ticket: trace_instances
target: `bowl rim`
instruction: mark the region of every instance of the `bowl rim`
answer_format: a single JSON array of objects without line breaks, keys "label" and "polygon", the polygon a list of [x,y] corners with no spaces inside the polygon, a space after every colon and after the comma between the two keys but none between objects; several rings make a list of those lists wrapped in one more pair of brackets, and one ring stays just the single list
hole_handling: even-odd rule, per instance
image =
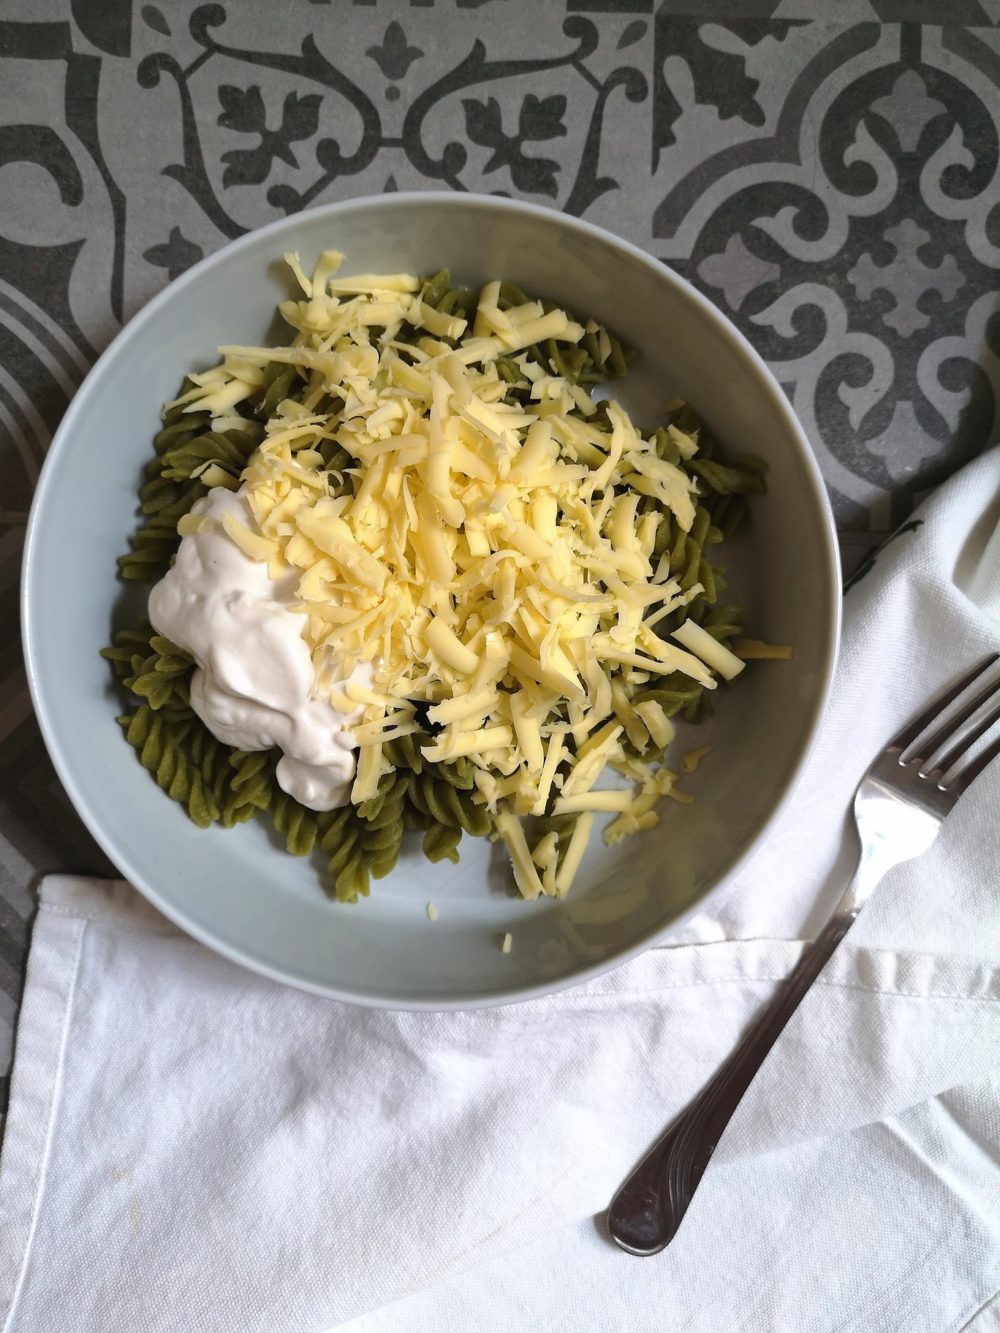
[{"label": "bowl rim", "polygon": [[[23,549],[20,594],[23,657],[31,701],[48,754],[76,813],[121,875],[180,930],[220,955],[260,975],[310,993],[362,1007],[421,1012],[447,1012],[524,1002],[588,983],[657,946],[724,894],[755,856],[792,798],[816,741],[829,701],[839,652],[842,604],[839,552],[834,519],[823,477],[807,436],[772,372],[747,338],[708,298],[668,265],[637,246],[595,224],[543,205],[477,193],[426,190],[357,197],[315,206],[255,228],[209,254],[157,293],[128,320],[95,361],[75,392],[51,440],[32,498]],[[138,326],[155,320],[161,308],[198,283],[202,275],[244,248],[295,229],[305,214],[337,218],[351,212],[396,208],[400,205],[479,210],[539,219],[598,241],[649,270],[650,276],[675,286],[749,364],[796,445],[822,522],[823,570],[829,604],[823,628],[827,647],[821,679],[794,768],[785,779],[768,816],[712,887],[677,915],[642,940],[552,982],[520,985],[479,997],[393,999],[311,981],[260,960],[195,923],[158,890],[130,858],[119,853],[114,838],[92,814],[86,793],[73,777],[72,766],[49,717],[33,642],[35,554],[43,539],[41,518],[63,454],[73,440],[76,420],[83,412],[88,393]]]}]

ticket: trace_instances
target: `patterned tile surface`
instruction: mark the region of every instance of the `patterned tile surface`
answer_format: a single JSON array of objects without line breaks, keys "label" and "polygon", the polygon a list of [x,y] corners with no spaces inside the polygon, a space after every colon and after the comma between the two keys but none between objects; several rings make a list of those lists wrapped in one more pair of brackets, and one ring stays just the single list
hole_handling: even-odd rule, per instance
[{"label": "patterned tile surface", "polygon": [[850,563],[899,523],[923,493],[997,437],[1000,385],[1000,0],[452,0],[246,0],[194,5],[190,0],[6,0],[0,11],[0,829],[0,1071],[10,1048],[36,876],[51,869],[103,871],[107,865],[71,811],[44,753],[27,699],[18,643],[17,588],[24,519],[49,437],[88,365],[126,319],[173,276],[243,231],[315,203],[373,192],[427,188],[497,192],[548,204],[622,233],[692,280],[747,334],[772,365],[811,437],[829,486]]}]

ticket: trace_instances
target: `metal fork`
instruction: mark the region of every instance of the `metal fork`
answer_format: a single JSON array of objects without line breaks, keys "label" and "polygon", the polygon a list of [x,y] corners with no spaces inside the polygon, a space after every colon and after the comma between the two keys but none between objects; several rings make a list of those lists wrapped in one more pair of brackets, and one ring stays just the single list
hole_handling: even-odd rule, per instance
[{"label": "metal fork", "polygon": [[732,1054],[693,1102],[676,1118],[619,1189],[611,1203],[606,1221],[611,1237],[624,1250],[639,1257],[658,1253],[672,1241],[724,1130],[772,1046],[888,869],[927,851],[957,800],[1000,750],[1000,738],[972,758],[969,751],[1000,716],[1000,672],[992,670],[1000,654],[989,657],[906,727],[874,760],[859,784],[852,804],[861,848],[856,872],[831,917]]}]

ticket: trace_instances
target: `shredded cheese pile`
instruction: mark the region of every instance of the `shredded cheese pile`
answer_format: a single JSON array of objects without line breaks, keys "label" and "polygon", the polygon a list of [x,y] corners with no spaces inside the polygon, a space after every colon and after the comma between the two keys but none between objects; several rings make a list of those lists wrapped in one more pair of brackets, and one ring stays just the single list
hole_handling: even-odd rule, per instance
[{"label": "shredded cheese pile", "polygon": [[[225,531],[251,558],[267,561],[272,578],[298,572],[297,597],[315,668],[316,691],[345,711],[364,705],[352,802],[371,798],[386,767],[383,744],[425,730],[417,705],[439,730],[420,747],[424,760],[439,764],[466,756],[474,766],[475,799],[495,814],[523,895],[565,894],[582,858],[595,812],[617,815],[604,834],[609,842],[656,823],[656,800],[676,793],[672,774],[627,757],[623,742],[661,747],[671,739],[672,726],[660,704],[630,702],[630,687],[679,670],[708,689],[741,670],[743,662],[690,620],[666,642],[655,634],[656,624],[702,591],[700,584],[684,592],[653,552],[659,513],[637,514],[641,496],[653,496],[686,532],[695,518],[695,482],[661,457],[616,402],[606,404],[608,426],[584,389],[543,371],[523,350],[547,338],[568,348],[584,337],[584,326],[535,302],[501,311],[498,281],[484,287],[472,325],[421,302],[419,279],[403,274],[336,277],[343,256],[333,251],[322,254],[310,279],[294,255],[286,256],[304,295],[279,307],[296,334],[290,347],[225,346],[221,365],[198,376],[182,400],[190,411],[212,411],[215,429],[239,423],[233,409],[261,384],[266,364],[277,361],[300,368],[309,383],[303,402],[283,401],[241,479],[257,529],[224,516]],[[582,814],[560,862],[553,833],[529,849],[519,815]],[[355,461],[346,493],[333,495],[318,447],[335,440]],[[509,385],[497,370],[500,356],[530,385],[530,407],[503,402]],[[625,791],[595,789],[609,765],[638,785]],[[371,686],[336,689],[358,662],[371,663]],[[691,458],[698,440],[670,427],[679,455]],[[179,526],[184,533],[207,520],[188,516]]]}]

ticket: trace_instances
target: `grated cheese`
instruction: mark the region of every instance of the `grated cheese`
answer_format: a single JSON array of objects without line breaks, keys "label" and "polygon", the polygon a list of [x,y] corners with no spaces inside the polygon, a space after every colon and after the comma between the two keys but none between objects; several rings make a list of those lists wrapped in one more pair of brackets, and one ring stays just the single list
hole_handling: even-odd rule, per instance
[{"label": "grated cheese", "polygon": [[[595,812],[614,814],[612,839],[656,822],[655,799],[685,799],[668,778],[651,785],[650,770],[633,752],[669,744],[674,728],[659,702],[632,702],[630,685],[679,672],[709,690],[743,670],[743,657],[786,656],[784,648],[741,640],[738,656],[689,620],[665,643],[653,626],[701,593],[670,575],[669,555],[653,555],[660,515],[642,497],[653,497],[684,533],[694,521],[698,482],[662,458],[615,401],[605,403],[606,422],[583,390],[537,365],[522,352],[541,340],[574,346],[586,331],[564,312],[533,301],[501,312],[499,281],[484,285],[471,323],[424,303],[419,279],[407,274],[339,275],[343,256],[331,249],[307,276],[297,255],[285,256],[302,294],[279,307],[296,334],[289,348],[224,347],[222,365],[197,375],[178,404],[225,419],[261,382],[268,362],[297,366],[310,381],[305,401],[280,404],[241,478],[257,530],[226,514],[222,524],[233,542],[277,577],[292,572],[319,693],[341,663],[371,663],[371,686],[347,685],[346,696],[364,710],[355,732],[361,747],[351,798],[356,804],[373,796],[384,769],[383,743],[422,731],[413,702],[423,703],[436,732],[420,752],[429,764],[465,759],[473,765],[473,798],[493,812],[524,897],[565,894],[584,854]],[[530,852],[517,814],[581,814],[566,848],[549,834]],[[351,456],[344,493],[332,495],[321,451],[332,441]],[[515,365],[532,397],[524,408],[503,400],[507,387],[494,362]],[[642,790],[595,790],[609,764]],[[697,453],[697,437],[670,426],[670,437],[682,459]],[[237,479],[209,462],[205,482],[233,487]],[[612,354],[608,333],[594,324],[601,359]],[[415,342],[398,340],[404,322],[416,330]],[[179,530],[192,532],[201,519],[186,515]],[[326,394],[338,403],[332,414],[320,410]]]},{"label": "grated cheese", "polygon": [[555,878],[555,887],[557,896],[564,897],[577,873],[588,843],[593,823],[594,814],[584,813],[579,818],[575,826],[561,866]]},{"label": "grated cheese", "polygon": [[524,832],[518,819],[512,814],[504,812],[499,814],[496,819],[497,829],[506,846],[510,856],[515,878],[523,897],[530,899],[537,898],[544,890],[528,848]]},{"label": "grated cheese", "polygon": [[745,662],[738,657],[700,626],[691,621],[686,621],[671,636],[727,680],[731,680],[745,669]]},{"label": "grated cheese", "polygon": [[706,757],[714,748],[710,745],[705,745],[688,751],[681,756],[681,768],[683,773],[688,774],[694,773],[698,767],[702,759]]}]

